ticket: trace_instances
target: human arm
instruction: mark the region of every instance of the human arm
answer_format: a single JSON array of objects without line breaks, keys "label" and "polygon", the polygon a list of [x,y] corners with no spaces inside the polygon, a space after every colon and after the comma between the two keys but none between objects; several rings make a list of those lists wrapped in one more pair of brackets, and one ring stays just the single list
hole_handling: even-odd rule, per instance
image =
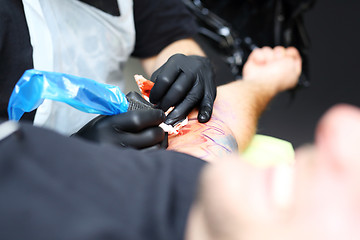
[{"label": "human arm", "polygon": [[198,28],[194,17],[186,8],[182,1],[176,0],[157,0],[153,1],[134,1],[134,15],[136,34],[136,42],[134,51],[132,55],[141,59],[145,70],[155,84],[153,90],[150,95],[150,101],[166,112],[169,106],[175,106],[175,110],[167,116],[165,123],[175,125],[178,121],[182,120],[196,107],[200,108],[198,119],[201,122],[206,122],[210,119],[212,112],[213,104],[216,94],[216,89],[214,76],[211,65],[209,61],[200,47],[193,39],[198,32]]},{"label": "human arm", "polygon": [[[273,49],[265,48],[256,50],[250,55],[249,59],[244,68],[244,80],[233,82],[218,88],[219,94],[215,102],[214,111],[213,116],[209,122],[202,124],[196,120],[197,111],[193,111],[189,116],[189,123],[185,127],[181,129],[178,135],[169,138],[169,150],[173,150],[186,153],[210,161],[231,153],[243,151],[247,146],[255,132],[258,119],[265,108],[272,98],[279,92],[289,89],[295,85],[299,76],[301,69],[301,59],[297,51],[293,48],[285,49],[281,47]],[[113,131],[112,124],[120,122],[121,115],[108,118],[116,120],[107,122],[110,124],[105,124],[106,128],[112,133],[112,139],[116,139],[117,133]],[[150,125],[144,125],[144,122],[136,122],[142,131]],[[102,127],[96,125],[95,132],[101,132]],[[151,126],[156,126],[156,123],[153,122]],[[124,130],[128,130],[126,126]]]},{"label": "human arm", "polygon": [[[153,67],[156,71],[151,74],[151,79],[155,84],[150,94],[150,101],[155,104],[160,108],[165,111],[170,107],[174,106],[175,108],[167,117],[165,124],[174,125],[185,118],[195,107],[199,107],[198,117],[198,121],[202,123],[207,122],[210,118],[212,113],[213,105],[216,95],[216,87],[213,69],[209,59],[204,56],[199,46],[192,39],[184,39],[171,44],[162,51],[157,56],[145,61],[149,68]],[[166,58],[167,62],[163,63]]]},{"label": "human arm", "polygon": [[[185,14],[184,5],[176,6],[184,12],[181,16],[177,15],[169,15],[162,18],[163,22],[158,22],[157,28],[152,28],[153,32],[159,29],[172,29],[164,33],[162,32],[158,39],[167,38],[166,44],[162,43],[161,48],[157,48],[156,42],[158,41],[156,32],[151,34],[152,38],[145,42],[140,39],[136,46],[140,48],[141,45],[148,45],[148,48],[153,48],[158,50],[144,56],[140,55],[142,64],[147,74],[155,84],[150,96],[150,101],[165,111],[171,106],[175,106],[175,110],[171,114],[167,116],[166,123],[172,125],[185,118],[192,109],[196,106],[200,106],[198,118],[200,122],[205,122],[209,120],[212,112],[213,104],[216,94],[216,90],[214,76],[210,62],[200,47],[192,38],[197,32],[194,22],[191,17]],[[176,25],[179,23],[168,24],[175,19],[178,21],[189,21],[181,26]],[[137,36],[142,37],[141,27],[145,21],[137,28]],[[164,10],[165,12],[172,11],[175,7],[169,5],[169,9]],[[149,16],[149,17],[148,21],[154,18]],[[176,37],[170,37],[176,33]],[[181,29],[185,27],[186,31]]]},{"label": "human arm", "polygon": [[182,39],[174,42],[165,47],[160,53],[154,56],[152,56],[148,58],[141,59],[142,66],[143,66],[146,73],[150,76],[159,68],[173,55],[179,53],[181,53],[185,55],[196,55],[205,57],[206,55],[205,54],[198,44],[191,38],[185,38],[187,39]]},{"label": "human arm", "polygon": [[232,153],[237,152],[242,152],[247,146],[256,132],[257,121],[262,112],[276,93],[263,94],[267,91],[261,84],[244,81],[237,81],[232,83],[218,87],[218,96],[215,102],[214,107],[213,115],[209,122],[205,123],[199,123],[196,119],[196,110],[189,115],[189,121],[188,125],[181,129],[179,135],[170,137],[168,149],[183,152],[210,161],[215,160]]},{"label": "human arm", "polygon": [[169,149],[187,153],[210,161],[221,158],[223,156],[236,151],[242,152],[247,146],[256,132],[257,121],[267,105],[276,94],[287,89],[293,87],[296,83],[301,71],[301,58],[296,49],[292,48],[285,49],[281,47],[276,47],[275,49],[265,48],[255,50],[250,56],[244,67],[244,79],[218,87],[218,94],[215,102],[213,116],[209,122],[204,124],[200,124],[194,121],[194,112],[189,115],[189,123],[178,136],[170,137],[169,142]]}]

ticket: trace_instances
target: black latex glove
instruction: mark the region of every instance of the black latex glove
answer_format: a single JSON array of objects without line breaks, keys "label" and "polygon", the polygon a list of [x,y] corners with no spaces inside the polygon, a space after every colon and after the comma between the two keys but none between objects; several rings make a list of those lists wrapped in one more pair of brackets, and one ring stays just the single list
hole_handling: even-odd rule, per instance
[{"label": "black latex glove", "polygon": [[112,144],[117,146],[134,148],[139,149],[143,149],[152,147],[155,148],[167,148],[168,143],[167,140],[167,135],[158,125],[165,120],[165,115],[163,111],[159,109],[145,109],[141,110],[131,111],[117,115],[109,116],[100,115],[88,123],[75,134],[73,136],[84,138],[95,142]]},{"label": "black latex glove", "polygon": [[212,115],[213,105],[216,95],[216,87],[214,73],[210,62],[207,58],[198,56],[186,56],[182,54],[176,54],[167,59],[169,60],[151,75],[151,80],[155,83],[150,93],[150,102],[156,104],[158,108],[160,108],[165,111],[170,107],[175,106],[175,108],[167,117],[165,121],[166,124],[173,125],[182,120],[196,107],[199,107],[198,121],[202,123],[209,121]]}]

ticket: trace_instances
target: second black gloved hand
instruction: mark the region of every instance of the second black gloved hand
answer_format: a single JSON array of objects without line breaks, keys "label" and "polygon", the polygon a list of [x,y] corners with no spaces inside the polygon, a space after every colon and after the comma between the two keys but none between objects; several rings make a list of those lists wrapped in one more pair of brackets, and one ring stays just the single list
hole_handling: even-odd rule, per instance
[{"label": "second black gloved hand", "polygon": [[198,121],[203,123],[210,120],[213,108],[213,104],[216,96],[216,87],[213,69],[210,62],[207,58],[198,56],[186,56],[182,54],[175,54],[169,58],[167,62],[154,72],[150,79],[155,83],[150,93],[150,102],[154,103],[160,108],[165,111],[170,107],[175,106],[175,108],[167,117],[165,121],[166,124],[173,125],[182,120],[189,114],[192,109],[199,106]]},{"label": "second black gloved hand", "polygon": [[137,110],[111,116],[106,116],[102,115],[95,118],[87,124],[75,134],[72,136],[76,136],[100,143],[106,143],[124,147],[130,147],[138,149],[142,149],[151,147],[166,148],[167,146],[167,136],[163,130],[158,125],[165,120],[165,115],[163,111],[159,109],[148,109],[144,110]]}]

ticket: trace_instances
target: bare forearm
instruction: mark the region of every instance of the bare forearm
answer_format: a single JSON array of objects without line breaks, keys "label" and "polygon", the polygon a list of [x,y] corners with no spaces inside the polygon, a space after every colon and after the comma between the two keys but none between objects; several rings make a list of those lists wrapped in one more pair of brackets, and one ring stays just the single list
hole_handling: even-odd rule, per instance
[{"label": "bare forearm", "polygon": [[[256,131],[258,120],[260,116],[270,101],[277,93],[294,87],[301,72],[301,56],[295,48],[289,48],[277,47],[273,49],[267,47],[260,49],[254,50],[248,59],[244,67],[243,76],[243,80],[234,82],[217,88],[217,96],[212,117],[208,123],[197,126],[197,131],[192,131],[185,134],[192,135],[193,141],[188,137],[174,139],[176,150],[185,152],[200,157],[206,155],[205,160],[221,159],[224,152],[238,151],[242,152],[248,145]],[[207,139],[210,141],[196,142],[197,139]]]},{"label": "bare forearm", "polygon": [[153,57],[148,58],[141,61],[146,73],[147,73],[149,77],[154,71],[160,67],[173,55],[177,53],[181,53],[185,55],[193,55],[206,56],[200,47],[194,40],[190,39],[183,39],[175,42],[166,47],[157,55]]},{"label": "bare forearm", "polygon": [[220,117],[225,124],[232,132],[238,144],[239,152],[243,151],[248,145],[256,131],[257,123],[260,116],[270,101],[278,92],[274,89],[269,88],[269,86],[259,83],[251,81],[243,81],[238,81],[222,86],[218,88],[218,96],[215,102],[214,115]]},{"label": "bare forearm", "polygon": [[222,119],[215,115],[206,123],[199,123],[197,119],[197,111],[193,111],[189,116],[189,121],[187,125],[180,130],[178,135],[169,137],[169,145],[168,150],[173,150],[189,154],[210,162],[218,160],[232,153],[238,152],[238,145],[231,130]]},{"label": "bare forearm", "polygon": [[196,118],[197,111],[192,112],[189,116],[189,124],[180,130],[180,135],[169,137],[169,150],[173,150],[186,153],[204,159],[202,160],[212,161],[221,159],[226,155],[236,152],[242,152],[248,145],[256,131],[257,122],[259,117],[269,102],[277,91],[269,88],[260,83],[249,81],[239,81],[218,87],[218,96],[215,102],[213,115],[210,121],[204,124],[198,122]]}]

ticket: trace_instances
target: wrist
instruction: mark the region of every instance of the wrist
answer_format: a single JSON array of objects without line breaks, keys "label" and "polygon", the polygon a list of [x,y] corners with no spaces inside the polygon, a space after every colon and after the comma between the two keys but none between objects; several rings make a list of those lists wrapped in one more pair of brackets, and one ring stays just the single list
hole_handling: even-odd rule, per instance
[{"label": "wrist", "polygon": [[251,87],[255,89],[254,91],[259,91],[259,94],[262,95],[268,95],[269,97],[273,97],[279,93],[285,90],[284,87],[276,82],[269,80],[264,79],[252,78],[248,77],[241,80],[242,81],[247,84]]}]

